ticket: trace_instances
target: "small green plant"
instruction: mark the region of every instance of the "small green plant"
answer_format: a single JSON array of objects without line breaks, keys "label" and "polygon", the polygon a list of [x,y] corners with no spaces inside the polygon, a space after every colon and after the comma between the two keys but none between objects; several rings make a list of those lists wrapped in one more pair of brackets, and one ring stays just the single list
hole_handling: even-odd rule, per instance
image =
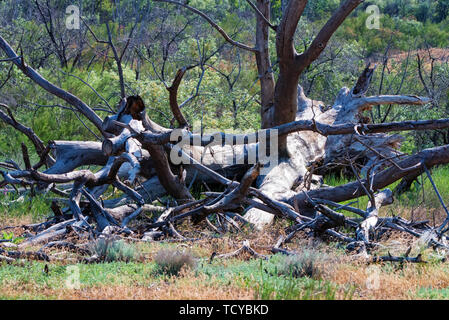
[{"label": "small green plant", "polygon": [[128,262],[138,260],[139,256],[136,249],[133,245],[129,244],[122,240],[115,240],[110,238],[106,239],[101,238],[103,239],[99,239],[91,245],[90,249],[93,255],[96,255],[101,261],[108,262],[114,262],[119,261]]},{"label": "small green plant", "polygon": [[15,237],[13,232],[7,232],[3,231],[1,240],[7,240],[15,244],[17,244],[23,241],[24,238],[22,237]]},{"label": "small green plant", "polygon": [[3,231],[2,235],[2,239],[5,240],[13,240],[14,236],[14,233],[12,232],[8,232],[10,233]]},{"label": "small green plant", "polygon": [[182,251],[171,249],[163,249],[158,251],[154,258],[156,265],[156,273],[163,274],[171,276],[177,276],[183,268],[194,268],[196,264],[196,260],[195,259],[190,251]]},{"label": "small green plant", "polygon": [[32,197],[27,194],[18,195],[14,193],[9,193],[5,195],[3,192],[0,192],[0,219],[4,218],[32,216],[32,221],[36,222],[40,221],[47,216],[50,211],[50,206],[49,195],[45,195],[39,194],[33,197]]}]

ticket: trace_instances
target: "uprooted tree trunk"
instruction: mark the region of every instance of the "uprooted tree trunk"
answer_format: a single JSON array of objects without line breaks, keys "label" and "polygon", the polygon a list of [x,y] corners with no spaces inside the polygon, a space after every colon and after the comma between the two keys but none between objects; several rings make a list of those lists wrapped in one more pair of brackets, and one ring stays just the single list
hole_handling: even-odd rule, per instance
[{"label": "uprooted tree trunk", "polygon": [[[368,87],[370,78],[366,75],[372,71],[371,66],[367,67],[352,90],[345,88],[341,89],[333,105],[327,109],[322,102],[313,100],[306,97],[300,86],[298,90],[298,110],[295,121],[309,120],[317,124],[315,132],[298,132],[290,134],[287,139],[287,145],[291,156],[269,172],[259,183],[260,190],[277,200],[286,201],[294,196],[296,192],[319,188],[321,179],[317,173],[322,173],[332,168],[341,167],[350,159],[357,158],[364,163],[365,167],[361,172],[365,172],[371,167],[388,158],[399,159],[402,154],[398,150],[402,138],[398,135],[389,135],[382,133],[363,134],[364,126],[362,112],[368,110],[374,105],[395,103],[393,104],[423,105],[429,102],[429,99],[412,96],[383,96],[365,97],[364,94]],[[245,215],[248,220],[260,227],[270,224],[275,216],[257,209],[252,209]],[[346,132],[346,135],[329,135],[325,130],[320,130],[319,124],[325,124],[336,126],[347,124],[352,124],[352,132]],[[301,203],[297,209],[307,209]],[[357,136],[354,140],[353,135]]]}]

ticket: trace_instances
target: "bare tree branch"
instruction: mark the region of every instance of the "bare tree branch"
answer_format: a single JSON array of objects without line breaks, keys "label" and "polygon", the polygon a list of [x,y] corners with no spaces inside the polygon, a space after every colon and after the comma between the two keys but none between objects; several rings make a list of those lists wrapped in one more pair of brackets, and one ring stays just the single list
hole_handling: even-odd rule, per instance
[{"label": "bare tree branch", "polygon": [[37,71],[25,64],[24,60],[19,58],[19,57],[7,42],[0,35],[0,47],[5,53],[9,58],[17,58],[13,60],[13,61],[16,66],[28,77],[45,90],[54,95],[64,100],[68,103],[73,106],[95,125],[98,129],[104,135],[109,135],[102,131],[102,119],[84,102],[74,95],[62,89],[51,83],[40,75]]},{"label": "bare tree branch", "polygon": [[183,77],[185,73],[188,69],[187,67],[183,67],[177,71],[175,78],[173,81],[171,86],[166,89],[169,91],[169,95],[170,107],[172,112],[180,127],[184,127],[188,126],[188,123],[181,111],[177,100],[178,89]]},{"label": "bare tree branch", "polygon": [[248,51],[255,52],[257,51],[257,48],[251,47],[248,46],[239,42],[235,41],[217,24],[207,15],[201,11],[186,4],[180,2],[169,0],[154,0],[157,2],[164,2],[178,5],[183,7],[189,10],[205,19],[208,23],[220,33],[226,41],[235,46]]},{"label": "bare tree branch", "polygon": [[[449,163],[449,145],[439,147],[426,149],[414,155],[408,157],[397,163],[403,168],[408,168],[405,170],[399,170],[394,166],[388,168],[376,174],[372,181],[371,186],[372,190],[375,191],[383,188],[411,173],[416,172],[421,172],[424,170],[422,165],[423,163],[428,167]],[[304,204],[308,197],[313,198],[320,198],[332,201],[339,202],[356,198],[364,195],[364,191],[360,186],[359,182],[355,181],[341,186],[324,188],[302,192],[295,195],[288,200],[290,204],[300,207]],[[362,182],[364,185],[369,186],[368,182],[365,178]]]},{"label": "bare tree branch", "polygon": [[40,157],[44,157],[46,161],[47,166],[52,166],[56,161],[50,156],[48,154],[44,155],[44,151],[46,148],[43,142],[34,132],[31,128],[25,126],[18,122],[13,116],[8,106],[4,104],[0,103],[0,107],[6,108],[10,116],[6,115],[0,108],[0,118],[5,122],[24,134],[28,137],[33,144],[37,153]]},{"label": "bare tree branch", "polygon": [[273,25],[265,16],[257,7],[251,0],[246,0],[249,5],[253,8],[257,15],[259,15],[260,18],[265,21],[265,22],[269,27],[275,31],[277,30],[277,26]]},{"label": "bare tree branch", "polygon": [[335,32],[353,10],[359,6],[364,0],[345,0],[323,27],[313,41],[308,49],[303,54],[298,57],[298,61],[297,66],[300,70],[303,70],[319,57],[321,53],[325,48],[329,40]]},{"label": "bare tree branch", "polygon": [[294,46],[294,36],[299,21],[307,4],[308,0],[290,0],[283,16],[280,24],[277,29],[276,44],[277,54],[280,61],[280,66],[281,70],[288,67],[287,61],[291,61],[297,55]]}]

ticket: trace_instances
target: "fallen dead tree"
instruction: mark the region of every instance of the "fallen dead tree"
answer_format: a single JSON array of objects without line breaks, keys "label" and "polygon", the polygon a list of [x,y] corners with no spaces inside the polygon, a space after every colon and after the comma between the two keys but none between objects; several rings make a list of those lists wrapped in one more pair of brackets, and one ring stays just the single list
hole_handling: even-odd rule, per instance
[{"label": "fallen dead tree", "polygon": [[[0,119],[26,135],[31,141],[40,160],[32,166],[26,146],[22,148],[24,167],[9,161],[2,162],[0,187],[11,186],[19,192],[53,192],[62,198],[55,199],[62,207],[53,210],[58,217],[36,226],[26,226],[35,233],[18,246],[20,250],[31,246],[44,245],[43,249],[57,247],[87,254],[82,248],[70,243],[69,239],[92,241],[100,237],[118,235],[122,237],[142,241],[158,241],[162,239],[190,240],[179,229],[183,223],[201,224],[217,233],[240,229],[244,226],[259,230],[271,225],[275,217],[291,221],[292,225],[273,247],[272,252],[295,254],[282,247],[300,231],[308,231],[310,236],[334,240],[345,244],[348,250],[363,250],[367,252],[378,246],[373,231],[396,230],[420,237],[430,234],[428,245],[446,249],[447,222],[436,228],[398,218],[382,218],[379,214],[383,206],[393,203],[392,191],[382,189],[399,180],[417,176],[435,166],[449,163],[449,145],[424,150],[414,155],[407,155],[398,151],[402,138],[397,132],[445,129],[449,128],[449,119],[408,121],[376,124],[366,123],[362,113],[377,105],[425,105],[431,102],[430,98],[407,95],[391,95],[365,96],[375,68],[369,63],[353,88],[342,88],[331,107],[326,107],[323,102],[309,99],[297,84],[300,71],[316,59],[335,30],[360,1],[345,1],[304,54],[293,52],[291,39],[303,9],[300,1],[290,1],[291,10],[276,29],[278,33],[277,44],[281,73],[279,85],[271,89],[271,98],[264,97],[262,131],[248,134],[228,134],[220,132],[208,135],[200,135],[192,133],[177,101],[177,91],[187,68],[180,69],[168,90],[171,110],[178,128],[165,128],[152,121],[140,96],[125,96],[125,86],[120,75],[121,99],[115,114],[103,119],[79,98],[49,82],[25,62],[0,35],[0,48],[10,62],[43,89],[68,103],[94,125],[103,141],[50,141],[47,145],[28,127],[18,122],[7,105],[0,103]],[[321,175],[336,166],[345,166],[352,169],[356,181],[338,187],[322,187],[320,181]],[[272,67],[262,51],[233,42],[219,26],[213,26],[231,43],[255,53],[260,68]],[[369,199],[368,208],[362,210],[338,203],[366,195]],[[195,184],[213,187],[199,199],[194,198],[190,189]],[[5,262],[18,257],[46,257],[2,250]],[[246,251],[257,257],[262,257],[246,243],[234,253],[215,256],[225,258]],[[109,185],[122,192],[121,197],[102,199]],[[260,157],[260,151],[273,150],[276,158]],[[362,219],[348,218],[342,211],[357,213]],[[404,261],[400,259],[380,257],[375,261]],[[291,74],[287,70],[298,61],[302,63]],[[259,35],[258,41],[261,49],[267,35]],[[180,5],[192,11],[190,6],[172,1],[164,1]],[[197,10],[193,11],[211,22],[207,16]],[[268,87],[271,80],[260,78]],[[91,169],[78,169],[84,166],[98,166]],[[108,28],[109,41],[104,43],[113,46]],[[121,71],[120,59],[116,59],[117,65]],[[258,1],[258,7],[267,4]],[[70,186],[63,191],[61,185]]]}]

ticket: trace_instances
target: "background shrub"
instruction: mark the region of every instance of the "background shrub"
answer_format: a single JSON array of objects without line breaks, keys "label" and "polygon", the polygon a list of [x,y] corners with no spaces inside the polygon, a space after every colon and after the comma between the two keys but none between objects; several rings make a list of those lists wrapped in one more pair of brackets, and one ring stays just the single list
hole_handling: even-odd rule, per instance
[{"label": "background shrub", "polygon": [[195,267],[196,263],[195,259],[190,251],[182,251],[171,249],[162,249],[155,255],[154,260],[156,264],[156,273],[172,276],[172,275],[177,276],[183,268],[191,268]]},{"label": "background shrub", "polygon": [[287,256],[283,259],[281,259],[276,267],[278,275],[291,276],[296,278],[307,277],[314,279],[320,279],[324,273],[325,267],[331,263],[331,256],[325,253],[312,249],[305,249],[297,255],[291,256]]},{"label": "background shrub", "polygon": [[117,240],[109,238],[108,239],[102,238],[94,242],[90,249],[93,254],[98,256],[101,261],[108,262],[114,262],[119,261],[128,262],[138,260],[139,256],[136,249],[133,245],[129,244],[122,240]]}]

